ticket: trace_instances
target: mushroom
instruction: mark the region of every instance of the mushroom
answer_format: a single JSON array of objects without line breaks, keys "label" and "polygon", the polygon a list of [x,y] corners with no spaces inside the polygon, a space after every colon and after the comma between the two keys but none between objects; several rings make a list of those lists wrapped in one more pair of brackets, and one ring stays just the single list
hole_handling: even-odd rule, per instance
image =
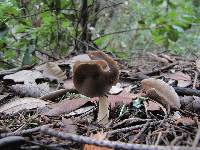
[{"label": "mushroom", "polygon": [[104,124],[108,123],[109,113],[108,106],[109,108],[108,100],[106,95],[109,90],[111,89],[112,85],[116,84],[118,80],[119,76],[119,70],[117,64],[113,59],[103,52],[101,51],[89,51],[88,54],[91,60],[89,61],[80,62],[80,61],[75,63],[73,69],[73,80],[75,88],[82,94],[89,97],[99,97],[99,108],[97,120],[100,123]]}]

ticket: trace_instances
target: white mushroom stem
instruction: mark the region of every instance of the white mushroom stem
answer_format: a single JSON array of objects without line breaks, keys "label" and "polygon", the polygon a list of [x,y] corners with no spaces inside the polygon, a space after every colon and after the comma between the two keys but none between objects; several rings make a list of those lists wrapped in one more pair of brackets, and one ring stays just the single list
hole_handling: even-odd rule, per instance
[{"label": "white mushroom stem", "polygon": [[108,98],[106,96],[102,96],[100,97],[99,98],[99,106],[98,115],[97,119],[98,123],[103,124],[104,124],[104,125],[108,123],[109,113],[108,107],[109,109]]}]

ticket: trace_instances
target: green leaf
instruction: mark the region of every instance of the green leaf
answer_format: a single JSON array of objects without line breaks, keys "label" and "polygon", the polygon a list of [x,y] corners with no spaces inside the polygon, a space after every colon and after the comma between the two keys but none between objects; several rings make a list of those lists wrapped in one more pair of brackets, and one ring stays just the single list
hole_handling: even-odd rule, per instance
[{"label": "green leaf", "polygon": [[175,9],[178,7],[173,3],[170,1],[168,1],[168,4],[170,8]]},{"label": "green leaf", "polygon": [[109,36],[105,36],[100,38],[96,40],[95,39],[95,44],[98,46],[102,45],[104,42],[109,40]]},{"label": "green leaf", "polygon": [[16,33],[22,33],[26,31],[26,26],[21,24],[17,26],[16,29]]},{"label": "green leaf", "polygon": [[30,48],[27,48],[24,54],[23,61],[22,62],[22,66],[27,65],[31,65],[32,63],[32,54],[29,49]]},{"label": "green leaf", "polygon": [[175,42],[178,40],[179,36],[179,34],[177,30],[172,27],[171,27],[169,31],[167,33],[168,38],[172,41]]},{"label": "green leaf", "polygon": [[140,108],[142,106],[142,102],[147,99],[149,98],[144,97],[140,97],[138,98],[137,99],[133,101],[133,106],[137,108]]},{"label": "green leaf", "polygon": [[162,4],[164,0],[151,0],[151,3],[156,6],[161,5]]}]

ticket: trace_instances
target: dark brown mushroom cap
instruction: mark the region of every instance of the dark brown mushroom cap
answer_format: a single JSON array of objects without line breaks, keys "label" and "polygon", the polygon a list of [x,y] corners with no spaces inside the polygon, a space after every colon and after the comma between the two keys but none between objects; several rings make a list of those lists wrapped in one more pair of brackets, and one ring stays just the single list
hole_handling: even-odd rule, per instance
[{"label": "dark brown mushroom cap", "polygon": [[110,57],[108,56],[104,53],[100,51],[97,51],[93,52],[89,52],[88,56],[92,59],[97,59],[85,62],[76,62],[73,68],[73,79],[74,85],[79,92],[84,95],[90,97],[96,97],[103,96],[109,91],[113,84],[117,83],[119,76],[119,72],[118,67],[114,60]]}]

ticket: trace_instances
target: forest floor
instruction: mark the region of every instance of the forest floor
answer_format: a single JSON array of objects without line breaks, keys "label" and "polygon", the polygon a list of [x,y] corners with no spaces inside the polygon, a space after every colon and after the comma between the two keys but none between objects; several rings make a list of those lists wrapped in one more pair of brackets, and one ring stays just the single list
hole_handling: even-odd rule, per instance
[{"label": "forest floor", "polygon": [[86,53],[63,60],[55,61],[52,63],[43,63],[39,65],[25,66],[21,68],[17,68],[1,71],[0,76],[0,149],[24,149],[56,149],[60,150],[65,149],[103,150],[120,149],[143,149],[147,150],[162,149],[166,150],[169,149],[177,150],[190,149],[200,149],[200,125],[199,121],[200,109],[200,59],[186,59],[168,54],[144,53],[130,63],[114,57],[118,64],[120,71],[119,82],[109,91],[108,96],[110,115],[108,123],[103,125],[96,121],[98,109],[98,98],[88,98],[78,93],[73,84],[71,69],[74,63],[79,60],[81,61],[89,59]]}]

